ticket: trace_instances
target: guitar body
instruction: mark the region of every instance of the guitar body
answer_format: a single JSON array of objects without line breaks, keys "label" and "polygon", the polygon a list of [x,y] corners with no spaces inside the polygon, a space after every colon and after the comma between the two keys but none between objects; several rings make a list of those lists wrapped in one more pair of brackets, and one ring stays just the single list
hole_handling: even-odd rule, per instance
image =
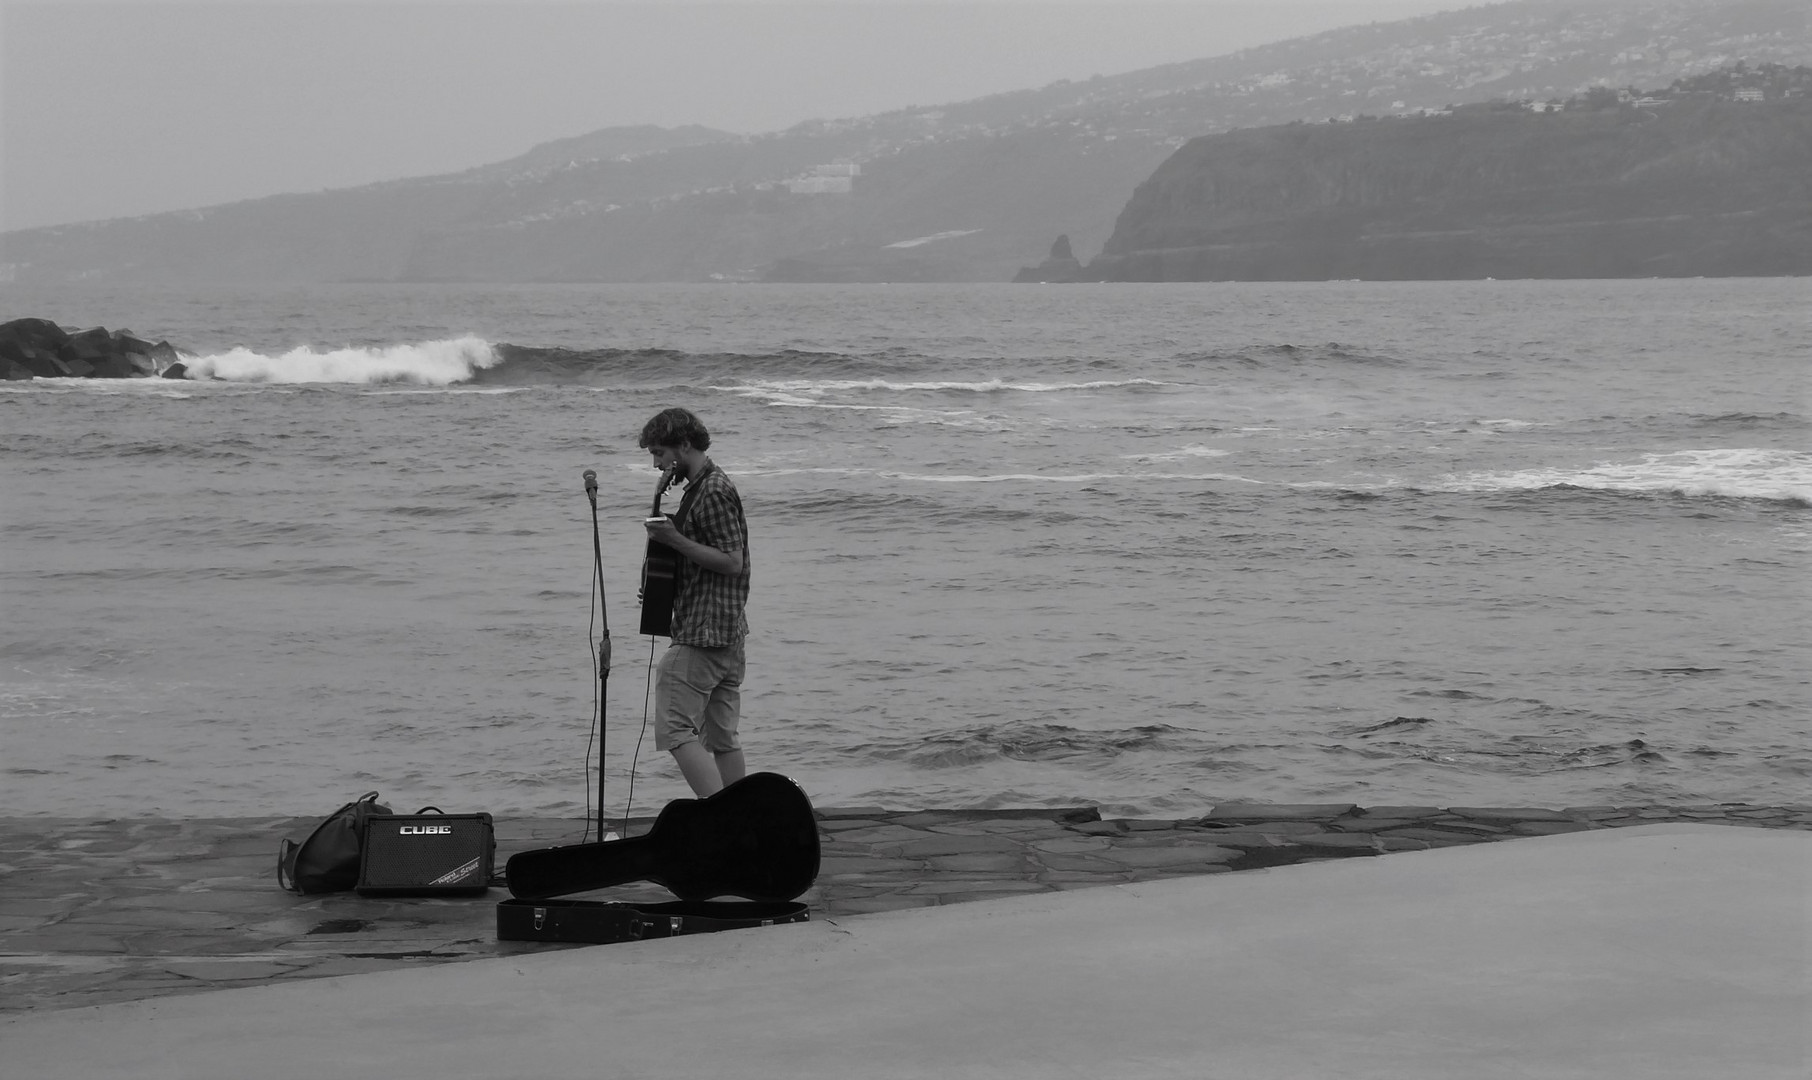
[{"label": "guitar body", "polygon": [[[672,611],[677,589],[678,553],[666,545],[650,539],[647,544],[643,566],[639,633],[647,636],[671,636]],[[650,517],[662,517],[661,504],[663,495],[677,478],[677,469],[664,471],[654,496]]]},{"label": "guitar body", "polygon": [[708,798],[670,801],[659,814],[649,832],[641,836],[520,852],[507,860],[506,883],[514,898],[543,898],[599,889],[645,880],[660,884],[685,901],[731,895],[769,904],[790,901],[810,888],[819,870],[819,833],[810,801],[800,787],[784,775],[754,772]]},{"label": "guitar body", "polygon": [[676,595],[677,584],[678,554],[666,545],[648,540],[643,566],[639,633],[648,636],[671,636],[673,607]]}]

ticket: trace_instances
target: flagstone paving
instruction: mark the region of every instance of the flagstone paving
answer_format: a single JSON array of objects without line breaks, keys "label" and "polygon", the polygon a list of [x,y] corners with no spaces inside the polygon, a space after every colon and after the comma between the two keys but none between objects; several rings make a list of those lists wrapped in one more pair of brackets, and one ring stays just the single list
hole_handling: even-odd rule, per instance
[{"label": "flagstone paving", "polygon": [[[306,835],[315,819],[101,820],[14,818],[0,821],[0,1014],[13,1014],[586,946],[497,941],[494,909],[508,890],[461,898],[366,898],[350,893],[302,897],[281,890],[274,879],[278,840]],[[821,867],[814,886],[801,897],[814,920],[1187,875],[1241,872],[1322,859],[1358,857],[1605,828],[1679,821],[1812,830],[1812,806],[1767,807],[1747,805],[1543,808],[1223,804],[1198,817],[1178,820],[1102,820],[1094,809],[889,811],[877,808],[820,809]],[[516,851],[583,841],[586,822],[554,819],[497,820],[497,869]],[[583,898],[641,902],[673,899],[663,888],[644,882],[586,894]]]}]

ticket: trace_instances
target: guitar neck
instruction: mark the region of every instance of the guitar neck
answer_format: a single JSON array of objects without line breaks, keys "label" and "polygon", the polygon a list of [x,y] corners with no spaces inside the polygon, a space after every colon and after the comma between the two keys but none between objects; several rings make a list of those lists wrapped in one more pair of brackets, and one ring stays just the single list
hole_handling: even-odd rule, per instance
[{"label": "guitar neck", "polygon": [[663,516],[661,505],[665,493],[678,479],[678,467],[670,467],[664,471],[654,494],[650,516],[655,517]]}]

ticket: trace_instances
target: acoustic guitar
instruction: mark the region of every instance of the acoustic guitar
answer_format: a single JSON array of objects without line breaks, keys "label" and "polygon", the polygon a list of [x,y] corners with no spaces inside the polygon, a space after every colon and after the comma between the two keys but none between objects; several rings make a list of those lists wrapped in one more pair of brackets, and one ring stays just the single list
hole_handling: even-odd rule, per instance
[{"label": "acoustic guitar", "polygon": [[705,799],[679,799],[666,804],[646,835],[520,852],[506,860],[506,884],[513,897],[536,899],[600,889],[643,880],[659,883],[684,901],[731,895],[769,904],[790,901],[811,887],[820,867],[818,826],[809,799],[797,784],[780,774],[762,772],[749,775]]},{"label": "acoustic guitar", "polygon": [[[650,636],[670,636],[673,606],[676,593],[679,556],[673,549],[651,538],[647,543],[642,573],[639,633]],[[662,517],[661,504],[664,494],[678,478],[677,466],[671,466],[662,473],[653,498],[650,517]]]}]

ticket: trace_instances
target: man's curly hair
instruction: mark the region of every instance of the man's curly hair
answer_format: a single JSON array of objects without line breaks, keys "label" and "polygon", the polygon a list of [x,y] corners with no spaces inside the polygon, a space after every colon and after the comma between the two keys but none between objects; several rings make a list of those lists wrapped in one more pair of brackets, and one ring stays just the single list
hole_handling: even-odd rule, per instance
[{"label": "man's curly hair", "polygon": [[686,409],[676,407],[664,410],[648,421],[642,430],[638,446],[644,449],[656,445],[672,448],[687,442],[698,451],[708,450],[710,445],[710,434],[698,417]]}]

